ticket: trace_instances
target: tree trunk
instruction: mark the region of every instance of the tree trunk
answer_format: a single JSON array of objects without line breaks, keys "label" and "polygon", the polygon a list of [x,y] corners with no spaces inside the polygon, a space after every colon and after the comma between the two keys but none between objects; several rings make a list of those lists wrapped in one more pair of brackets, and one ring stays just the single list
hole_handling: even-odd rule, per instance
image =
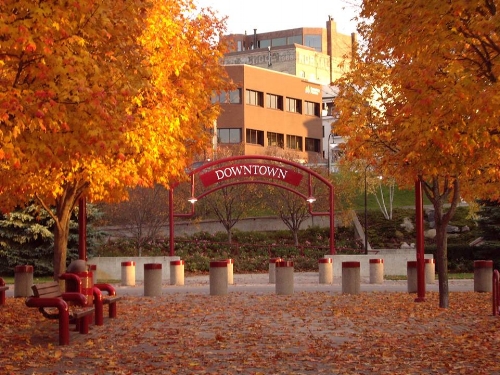
[{"label": "tree trunk", "polygon": [[298,234],[298,229],[297,229],[293,231],[293,235],[295,246],[298,246],[299,245]]},{"label": "tree trunk", "polygon": [[447,249],[447,231],[446,233],[447,224],[440,223],[439,225],[436,221],[436,234],[437,256],[438,274],[439,296],[439,306],[442,308],[448,308],[449,306],[448,272]]},{"label": "tree trunk", "polygon": [[66,268],[67,246],[69,235],[69,216],[66,223],[60,222],[54,226],[54,249],[53,262],[54,272],[53,276],[56,281],[59,279],[59,275],[65,272]]},{"label": "tree trunk", "polygon": [[89,183],[76,181],[72,184],[66,184],[61,195],[55,200],[55,213],[43,200],[36,196],[37,199],[44,208],[51,216],[54,220],[54,244],[53,267],[53,274],[54,280],[58,280],[60,274],[65,272],[66,268],[67,247],[69,235],[69,231],[71,215],[73,210],[77,204],[79,199],[83,194]]},{"label": "tree trunk", "polygon": [[[447,251],[447,226],[454,215],[460,199],[460,185],[457,179],[450,180],[446,176],[441,183],[438,177],[434,177],[431,184],[424,182],[424,190],[427,196],[432,203],[434,208],[434,215],[436,234],[437,258],[439,294],[439,306],[442,308],[449,308],[448,270]],[[449,202],[450,206],[446,212],[444,212],[444,204]],[[453,197],[449,200],[450,193]]]}]

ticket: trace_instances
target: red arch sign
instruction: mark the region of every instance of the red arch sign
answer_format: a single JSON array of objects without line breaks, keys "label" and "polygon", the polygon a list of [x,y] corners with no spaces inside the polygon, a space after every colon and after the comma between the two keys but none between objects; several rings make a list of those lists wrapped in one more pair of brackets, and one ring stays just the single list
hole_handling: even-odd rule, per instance
[{"label": "red arch sign", "polygon": [[[193,201],[200,199],[209,194],[225,187],[238,184],[252,183],[267,184],[290,191],[309,201],[313,194],[313,181],[323,184],[327,188],[329,210],[325,212],[317,212],[313,210],[312,202],[309,202],[309,213],[313,216],[329,216],[330,232],[329,246],[331,255],[335,254],[334,239],[334,188],[331,182],[316,172],[300,164],[276,157],[255,155],[245,155],[226,158],[208,162],[193,170],[189,174],[191,181],[191,193]],[[190,213],[173,213],[173,206],[174,186],[169,191],[169,203],[170,255],[174,256],[174,217],[191,217],[194,213],[194,205]],[[205,190],[196,195],[196,176],[199,177],[201,188]],[[306,191],[300,190],[298,186],[306,186]],[[307,177],[306,183],[304,183],[304,177]]]}]

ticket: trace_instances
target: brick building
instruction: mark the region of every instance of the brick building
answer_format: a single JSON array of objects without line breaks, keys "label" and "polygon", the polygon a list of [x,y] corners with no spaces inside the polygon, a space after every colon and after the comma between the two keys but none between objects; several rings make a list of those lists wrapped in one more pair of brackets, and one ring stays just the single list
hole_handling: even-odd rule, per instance
[{"label": "brick building", "polygon": [[240,148],[238,153],[256,155],[269,155],[275,153],[272,148],[285,149],[289,151],[291,156],[299,161],[307,161],[318,157],[322,151],[321,143],[323,136],[321,122],[321,106],[322,100],[320,84],[307,81],[291,75],[272,71],[248,65],[227,65],[226,69],[238,88],[230,94],[218,99],[222,107],[222,112],[217,122],[218,144]]},{"label": "brick building", "polygon": [[220,98],[214,98],[222,104],[222,112],[217,121],[217,145],[233,148],[233,153],[243,154],[266,155],[278,154],[276,148],[289,157],[301,162],[310,163],[326,162],[332,118],[321,119],[326,108],[331,112],[332,97],[322,97],[326,87],[345,72],[349,64],[342,64],[346,56],[351,56],[356,36],[337,33],[335,21],[329,17],[325,28],[301,28],[262,33],[258,34],[256,29],[253,35],[233,34],[226,36],[232,40],[233,50],[224,56],[224,63],[231,79],[237,84],[238,89]]}]

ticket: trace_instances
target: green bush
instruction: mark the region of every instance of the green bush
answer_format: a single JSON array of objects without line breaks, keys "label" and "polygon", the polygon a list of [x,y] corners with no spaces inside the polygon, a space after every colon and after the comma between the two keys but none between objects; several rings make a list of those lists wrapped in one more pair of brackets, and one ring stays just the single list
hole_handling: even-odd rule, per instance
[{"label": "green bush", "polygon": [[[0,275],[12,276],[16,265],[33,265],[35,276],[48,276],[53,274],[53,237],[52,228],[54,224],[53,220],[45,210],[32,203],[23,209],[19,209],[8,214],[0,215]],[[92,225],[94,221],[100,217],[101,213],[94,205],[87,205],[87,254],[89,258],[93,256],[100,234]],[[78,226],[78,213],[76,209],[71,218],[67,257],[67,264],[78,257],[78,243],[79,239]]]}]

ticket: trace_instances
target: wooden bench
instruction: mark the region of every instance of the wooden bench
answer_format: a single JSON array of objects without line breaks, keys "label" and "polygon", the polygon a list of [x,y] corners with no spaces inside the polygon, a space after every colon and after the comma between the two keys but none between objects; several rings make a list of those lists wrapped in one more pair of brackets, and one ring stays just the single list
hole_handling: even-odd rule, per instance
[{"label": "wooden bench", "polygon": [[[67,272],[60,275],[59,278],[64,280],[67,282],[66,287],[70,286],[70,288],[88,296],[89,293],[92,293],[93,298],[92,298],[95,310],[95,325],[103,325],[104,319],[103,305],[109,305],[109,318],[116,318],[117,314],[117,308],[116,303],[122,298],[116,295],[116,290],[112,285],[103,283],[96,283],[93,286],[89,279],[84,280],[76,273],[71,273]],[[90,287],[92,287],[92,291],[89,291]],[[103,294],[104,291],[107,294]]]},{"label": "wooden bench", "polygon": [[0,279],[0,305],[5,305],[5,293],[9,288],[9,287],[5,285],[5,281],[1,278]]},{"label": "wooden bench", "polygon": [[89,332],[89,321],[94,311],[94,306],[86,306],[88,302],[87,296],[77,292],[67,292],[61,293],[58,281],[54,281],[41,284],[32,285],[34,295],[27,298],[25,302],[28,307],[36,307],[47,319],[59,319],[59,345],[69,345],[69,323],[75,323],[80,333],[85,334]]}]

